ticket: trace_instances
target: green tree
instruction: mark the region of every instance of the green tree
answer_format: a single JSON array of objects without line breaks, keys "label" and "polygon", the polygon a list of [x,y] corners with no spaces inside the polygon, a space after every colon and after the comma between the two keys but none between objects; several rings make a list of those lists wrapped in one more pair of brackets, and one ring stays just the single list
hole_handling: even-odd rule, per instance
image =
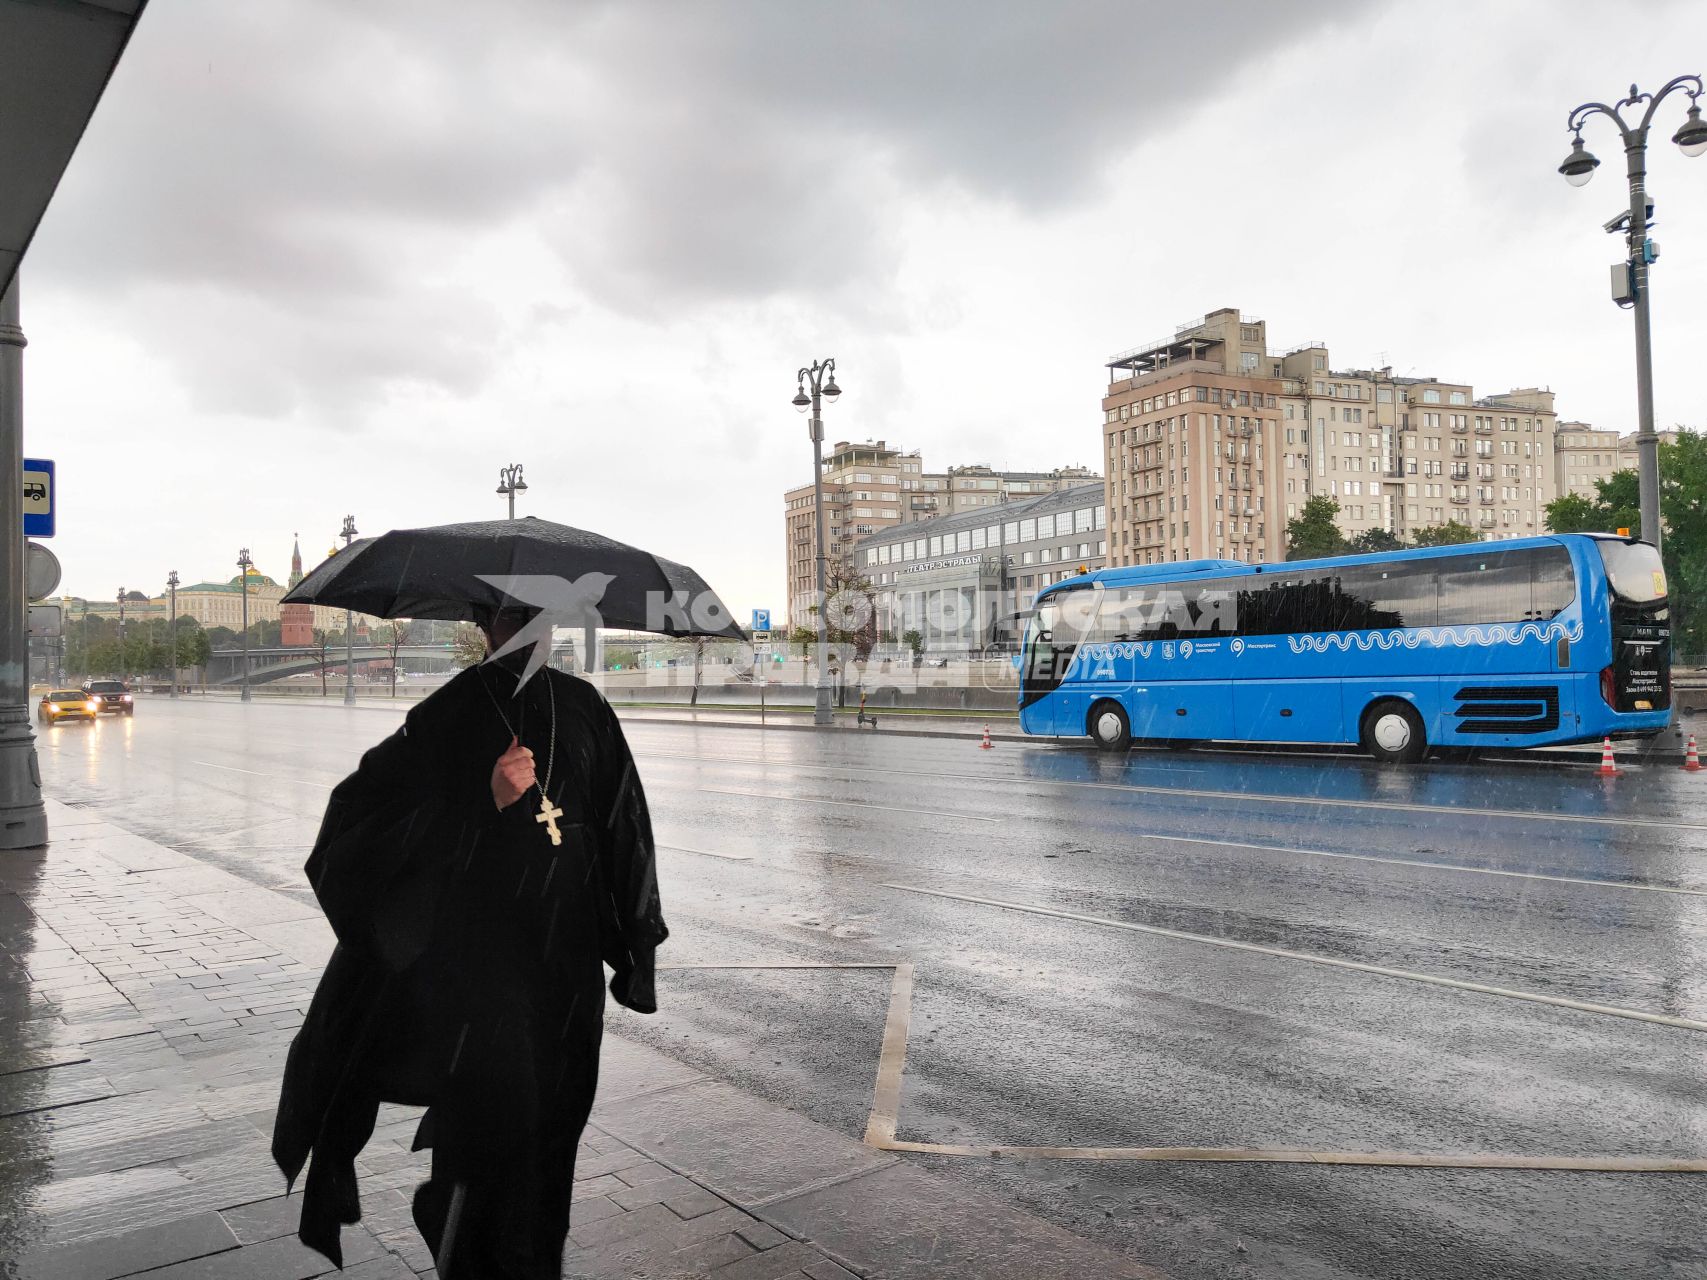
[{"label": "green tree", "polygon": [[230,628],[222,626],[216,626],[206,629],[205,634],[212,649],[219,650],[235,648],[239,646],[239,637],[237,632]]},{"label": "green tree", "polygon": [[913,664],[916,668],[921,663],[924,644],[924,637],[918,629],[909,629],[902,635],[902,645],[911,652]]},{"label": "green tree", "polygon": [[1563,534],[1602,531],[1604,527],[1601,505],[1597,500],[1580,494],[1565,494],[1547,504],[1543,511],[1546,528],[1551,532]]},{"label": "green tree", "polygon": [[1672,611],[1674,653],[1695,656],[1707,653],[1707,435],[1681,430],[1675,443],[1660,445],[1660,503],[1665,532],[1663,547]]},{"label": "green tree", "polygon": [[1546,506],[1544,520],[1549,531],[1557,533],[1590,532],[1615,532],[1618,528],[1638,529],[1640,525],[1638,477],[1635,471],[1626,470],[1596,481],[1597,495],[1592,498],[1573,494],[1563,495]]},{"label": "green tree", "polygon": [[1430,547],[1460,544],[1481,541],[1480,535],[1468,525],[1457,521],[1450,521],[1444,524],[1419,528],[1412,533],[1412,545],[1418,547]]},{"label": "green tree", "polygon": [[802,658],[808,657],[817,638],[815,628],[802,625],[796,627],[789,633],[788,640],[789,646],[796,649]]},{"label": "green tree", "polygon": [[1335,521],[1341,506],[1331,497],[1319,495],[1307,500],[1299,516],[1289,521],[1286,528],[1287,546],[1286,560],[1299,560],[1339,554],[1345,549],[1345,540]]},{"label": "green tree", "polygon": [[1376,553],[1400,550],[1406,545],[1398,536],[1384,528],[1372,528],[1352,536],[1346,540],[1345,551],[1352,553]]},{"label": "green tree", "polygon": [[463,623],[458,625],[451,641],[453,660],[460,669],[476,665],[485,660],[487,653],[487,644],[483,633],[471,623]]}]

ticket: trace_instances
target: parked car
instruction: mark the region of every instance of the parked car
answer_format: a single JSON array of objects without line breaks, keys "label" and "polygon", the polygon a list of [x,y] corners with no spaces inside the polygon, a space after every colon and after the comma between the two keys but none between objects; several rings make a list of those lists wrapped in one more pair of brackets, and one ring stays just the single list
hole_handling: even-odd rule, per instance
[{"label": "parked car", "polygon": [[81,689],[87,697],[98,704],[97,711],[101,714],[123,714],[128,716],[134,714],[133,695],[123,681],[103,679],[85,681]]},{"label": "parked car", "polygon": [[66,720],[78,719],[93,720],[97,718],[99,704],[82,690],[62,690],[49,690],[43,694],[38,706],[37,719],[41,724],[50,725]]}]

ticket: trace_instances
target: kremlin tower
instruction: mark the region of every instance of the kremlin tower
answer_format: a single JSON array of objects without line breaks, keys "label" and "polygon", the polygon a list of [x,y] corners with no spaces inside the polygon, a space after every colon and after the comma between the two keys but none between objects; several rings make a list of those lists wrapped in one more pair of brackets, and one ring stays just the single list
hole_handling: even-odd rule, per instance
[{"label": "kremlin tower", "polygon": [[[278,609],[281,626],[280,644],[287,647],[309,647],[313,645],[313,606],[306,604],[282,604]],[[288,587],[293,589],[304,576],[298,535],[293,535],[294,541]]]}]

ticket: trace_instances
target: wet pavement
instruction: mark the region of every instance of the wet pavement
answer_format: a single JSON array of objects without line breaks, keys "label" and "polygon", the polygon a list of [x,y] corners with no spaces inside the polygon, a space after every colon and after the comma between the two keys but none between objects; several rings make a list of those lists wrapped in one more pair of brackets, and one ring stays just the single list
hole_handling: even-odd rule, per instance
[{"label": "wet pavement", "polygon": [[[613,1016],[612,1027],[700,1073],[855,1139],[868,1131],[885,1035],[900,1020],[906,1058],[892,1119],[899,1142],[927,1146],[894,1165],[1036,1213],[1071,1233],[1178,1277],[1586,1277],[1707,1275],[1707,1174],[1488,1167],[1491,1159],[1621,1164],[1707,1159],[1707,776],[1651,767],[1603,781],[1585,764],[1437,764],[1395,772],[1353,758],[1140,752],[1120,760],[1046,743],[998,744],[667,724],[636,718],[629,727],[657,826],[670,943],[658,1017]],[[316,925],[300,869],[329,788],[396,719],[387,709],[149,702],[133,720],[57,728],[40,743],[47,792],[230,877],[213,890],[228,917],[244,909],[233,883],[268,889],[305,919],[253,923],[279,947]],[[911,999],[898,1001],[891,964],[913,965]],[[1312,1162],[1387,1153],[1397,1168]],[[990,1156],[993,1145],[1057,1149]],[[1464,1167],[1405,1167],[1443,1156]],[[1203,1162],[1206,1148],[1249,1158]]]}]

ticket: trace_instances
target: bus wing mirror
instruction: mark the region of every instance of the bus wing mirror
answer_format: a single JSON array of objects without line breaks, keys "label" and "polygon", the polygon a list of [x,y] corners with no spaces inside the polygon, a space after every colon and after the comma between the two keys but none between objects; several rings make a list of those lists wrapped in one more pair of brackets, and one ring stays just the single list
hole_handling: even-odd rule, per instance
[{"label": "bus wing mirror", "polygon": [[1013,668],[1018,671],[1022,668],[1023,658],[1021,654],[1016,653],[1010,656],[1010,661]]}]

